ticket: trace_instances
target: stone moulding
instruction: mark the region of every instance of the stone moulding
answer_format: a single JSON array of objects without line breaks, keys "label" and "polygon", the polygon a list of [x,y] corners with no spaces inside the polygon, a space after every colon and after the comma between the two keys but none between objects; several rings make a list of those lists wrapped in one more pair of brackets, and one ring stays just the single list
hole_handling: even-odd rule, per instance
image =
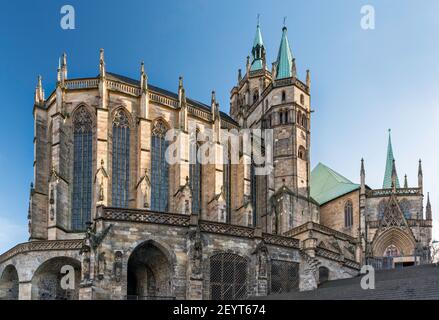
[{"label": "stone moulding", "polygon": [[319,232],[323,233],[327,235],[332,235],[342,240],[345,240],[353,244],[357,243],[357,239],[353,237],[338,231],[330,228],[323,225],[312,222],[309,222],[302,225],[292,229],[284,233],[285,236],[289,237],[293,237],[297,235],[310,230]]},{"label": "stone moulding", "polygon": [[321,247],[317,247],[316,250],[316,255],[324,258],[342,263],[344,266],[357,270],[361,269],[360,268],[360,264],[355,261],[348,259],[337,253],[333,251]]},{"label": "stone moulding", "polygon": [[18,254],[23,253],[34,251],[59,250],[78,250],[81,248],[83,241],[82,239],[76,239],[74,240],[53,240],[35,241],[23,243],[17,245],[0,256],[0,263],[1,263],[9,259]]},{"label": "stone moulding", "polygon": [[394,193],[399,196],[421,195],[421,188],[397,188],[395,192],[391,189],[383,189],[371,190],[367,191],[367,196],[370,197],[387,197],[393,194]]}]

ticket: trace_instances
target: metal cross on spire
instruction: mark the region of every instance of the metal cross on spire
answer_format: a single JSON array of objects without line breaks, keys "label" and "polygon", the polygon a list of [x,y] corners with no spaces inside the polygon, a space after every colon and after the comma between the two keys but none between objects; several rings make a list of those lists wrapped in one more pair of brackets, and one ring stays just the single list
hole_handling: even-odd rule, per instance
[{"label": "metal cross on spire", "polygon": [[283,25],[285,28],[286,24],[286,21],[287,17],[285,16],[284,15],[283,21]]},{"label": "metal cross on spire", "polygon": [[257,17],[257,24],[259,27],[260,21],[260,15],[258,12]]}]

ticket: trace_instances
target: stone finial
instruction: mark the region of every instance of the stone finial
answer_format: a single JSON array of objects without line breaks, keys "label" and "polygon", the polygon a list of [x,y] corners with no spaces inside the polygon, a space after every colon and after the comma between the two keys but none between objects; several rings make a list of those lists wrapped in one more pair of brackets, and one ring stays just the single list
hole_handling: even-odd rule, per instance
[{"label": "stone finial", "polygon": [[103,78],[106,76],[105,59],[104,54],[104,50],[102,47],[100,50],[100,77]]},{"label": "stone finial", "polygon": [[428,220],[432,220],[432,210],[430,200],[429,193],[427,193],[427,197],[426,212],[426,219]]},{"label": "stone finial", "polygon": [[296,65],[295,58],[293,58],[292,61],[291,73],[293,78],[296,78],[297,76],[297,70]]},{"label": "stone finial", "polygon": [[405,173],[404,180],[404,188],[406,188],[407,190],[408,186],[407,173],[406,175]]},{"label": "stone finial", "polygon": [[147,79],[148,81],[147,73],[146,75],[144,63],[142,60],[141,65],[141,69],[140,82],[141,90],[142,92],[146,92],[148,86]]},{"label": "stone finial", "polygon": [[35,103],[36,105],[40,105],[44,103],[45,100],[43,87],[42,84],[42,78],[40,74],[38,77],[37,84],[35,92]]},{"label": "stone finial", "polygon": [[247,75],[249,75],[250,69],[250,56],[247,56],[246,61],[246,69]]},{"label": "stone finial", "polygon": [[241,81],[242,79],[242,70],[240,69],[238,69],[238,86]]}]

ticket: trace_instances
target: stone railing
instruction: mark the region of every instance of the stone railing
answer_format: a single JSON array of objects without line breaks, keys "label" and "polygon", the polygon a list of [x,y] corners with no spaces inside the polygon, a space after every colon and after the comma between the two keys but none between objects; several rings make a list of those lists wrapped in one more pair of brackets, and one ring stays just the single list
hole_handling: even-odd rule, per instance
[{"label": "stone railing", "polygon": [[290,247],[298,249],[300,248],[300,240],[289,237],[282,236],[265,233],[263,233],[263,238],[265,242],[265,243],[275,245],[287,247]]},{"label": "stone railing", "polygon": [[98,219],[118,221],[138,222],[143,223],[148,223],[169,225],[182,226],[189,226],[190,217],[187,215],[183,215],[179,214],[158,212],[146,210],[137,209],[115,208],[107,207],[105,208],[101,207],[98,211]]},{"label": "stone railing", "polygon": [[[432,227],[432,220],[416,219],[408,219],[406,220],[409,227],[418,227],[416,226],[423,227]],[[379,228],[380,220],[375,220],[371,221],[368,221],[368,226],[371,228]]]},{"label": "stone railing", "polygon": [[332,235],[342,240],[345,240],[353,244],[357,243],[356,242],[356,238],[336,230],[330,228],[323,225],[312,222],[307,222],[307,223],[292,229],[284,233],[285,236],[289,237],[293,237],[298,235],[299,234],[309,231],[315,231],[328,235]]},{"label": "stone railing", "polygon": [[[397,188],[395,192],[396,195],[406,196],[409,195],[420,195],[421,193],[421,189],[419,188]],[[389,196],[393,193],[393,189],[377,189],[375,190],[371,190],[367,191],[367,196],[370,197],[380,197]]]},{"label": "stone railing", "polygon": [[177,108],[178,106],[178,101],[174,100],[169,98],[155,93],[150,91],[149,94],[149,100],[154,102],[160,104],[173,108]]},{"label": "stone railing", "polygon": [[0,256],[0,263],[1,263],[9,259],[18,254],[23,253],[34,251],[59,250],[78,250],[81,248],[83,241],[82,239],[76,239],[74,240],[53,240],[35,241],[19,244],[14,247]]},{"label": "stone railing", "polygon": [[74,90],[75,89],[83,89],[98,88],[99,84],[99,79],[97,78],[87,78],[85,79],[80,79],[66,80],[65,85],[66,85],[66,89]]},{"label": "stone railing", "polygon": [[223,223],[214,222],[208,221],[200,221],[199,225],[200,231],[212,233],[230,235],[234,236],[251,238],[254,237],[254,228],[234,225]]},{"label": "stone railing", "polygon": [[337,261],[342,261],[344,260],[342,256],[340,254],[322,247],[317,247],[315,251],[316,251],[316,255],[332,260]]},{"label": "stone railing", "polygon": [[209,122],[212,121],[212,117],[211,113],[197,108],[192,106],[189,106],[188,109],[189,114],[200,118],[205,120]]},{"label": "stone railing", "polygon": [[109,80],[106,83],[109,90],[117,91],[120,92],[135,96],[139,96],[140,94],[140,88],[135,86],[130,85],[120,82]]}]

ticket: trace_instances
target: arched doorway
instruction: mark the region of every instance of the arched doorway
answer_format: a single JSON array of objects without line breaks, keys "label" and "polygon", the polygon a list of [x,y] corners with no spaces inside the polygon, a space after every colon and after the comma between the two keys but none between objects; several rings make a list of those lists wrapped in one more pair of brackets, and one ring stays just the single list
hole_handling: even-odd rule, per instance
[{"label": "arched doorway", "polygon": [[[32,279],[32,285],[31,296],[32,300],[77,300],[79,297],[79,287],[81,276],[81,265],[79,261],[75,259],[67,257],[57,257],[45,261],[36,271]],[[69,282],[67,288],[64,287],[65,279],[72,279],[73,283]],[[70,275],[69,267],[72,267],[74,271],[74,275]],[[62,269],[68,270],[62,273]]]},{"label": "arched doorway", "polygon": [[131,255],[128,261],[127,299],[138,299],[142,300],[163,299],[173,299],[171,281],[171,275],[172,265],[164,250],[152,241],[148,241],[138,246]]},{"label": "arched doorway", "polygon": [[16,268],[12,265],[8,265],[4,270],[1,276],[0,281],[0,300],[18,300],[19,294],[19,281],[18,274]]}]

